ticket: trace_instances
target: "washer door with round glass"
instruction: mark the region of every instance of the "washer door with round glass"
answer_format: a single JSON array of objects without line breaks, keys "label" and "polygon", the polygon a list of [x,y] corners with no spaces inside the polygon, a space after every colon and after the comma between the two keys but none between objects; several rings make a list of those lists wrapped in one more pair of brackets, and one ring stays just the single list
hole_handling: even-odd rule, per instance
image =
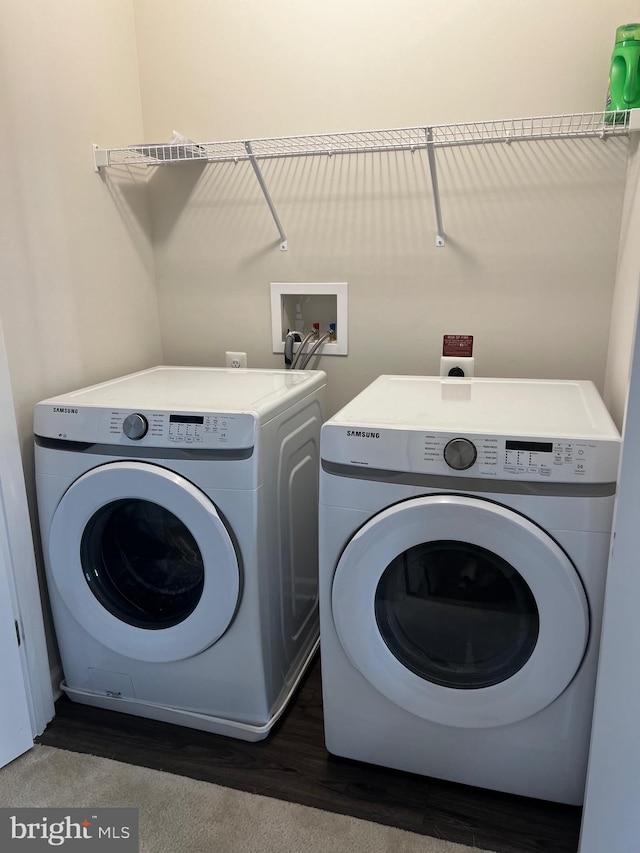
[{"label": "washer door with round glass", "polygon": [[215,643],[229,627],[239,602],[241,571],[233,541],[214,504],[194,485],[176,473],[152,464],[124,461],[99,466],[80,477],[67,490],[54,513],[49,538],[49,563],[53,579],[67,607],[86,631],[105,646],[125,656],[144,661],[176,661],[196,654]]},{"label": "washer door with round glass", "polygon": [[338,637],[350,661],[375,688],[395,704],[420,717],[441,724],[467,728],[500,726],[529,717],[554,701],[571,682],[583,658],[589,635],[588,605],[581,581],[567,554],[542,529],[514,511],[489,501],[460,495],[435,495],[409,500],[386,509],[368,521],[349,541],[337,565],[332,590],[332,610]]}]

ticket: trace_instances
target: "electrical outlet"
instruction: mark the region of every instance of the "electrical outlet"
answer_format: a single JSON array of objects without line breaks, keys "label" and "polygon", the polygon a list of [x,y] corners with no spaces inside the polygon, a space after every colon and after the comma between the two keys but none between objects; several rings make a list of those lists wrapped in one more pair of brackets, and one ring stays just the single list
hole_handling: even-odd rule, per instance
[{"label": "electrical outlet", "polygon": [[226,367],[231,368],[247,368],[247,354],[244,352],[234,352],[226,351]]}]

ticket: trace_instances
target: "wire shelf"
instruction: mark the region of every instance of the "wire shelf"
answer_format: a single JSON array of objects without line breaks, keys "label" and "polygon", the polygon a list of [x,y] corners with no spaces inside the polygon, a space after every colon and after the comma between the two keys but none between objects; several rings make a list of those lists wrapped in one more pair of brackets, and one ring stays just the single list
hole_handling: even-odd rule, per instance
[{"label": "wire shelf", "polygon": [[281,251],[287,251],[288,241],[259,165],[259,160],[326,155],[427,150],[432,183],[436,223],[436,247],[445,245],[439,194],[435,151],[439,148],[459,146],[522,142],[540,140],[597,137],[603,139],[640,130],[640,110],[628,111],[580,113],[537,117],[380,130],[360,131],[221,142],[198,143],[192,142],[139,144],[124,148],[102,149],[94,145],[94,168],[96,172],[108,166],[153,166],[189,162],[231,162],[248,161],[252,166],[279,235]]},{"label": "wire shelf", "polygon": [[535,140],[578,137],[605,137],[629,134],[630,111],[583,113],[391,129],[347,132],[234,141],[182,144],[144,144],[112,149],[95,149],[96,169],[105,166],[130,165],[156,166],[188,161],[224,162],[257,159],[396,151],[412,151],[421,149],[483,144],[508,143]]}]

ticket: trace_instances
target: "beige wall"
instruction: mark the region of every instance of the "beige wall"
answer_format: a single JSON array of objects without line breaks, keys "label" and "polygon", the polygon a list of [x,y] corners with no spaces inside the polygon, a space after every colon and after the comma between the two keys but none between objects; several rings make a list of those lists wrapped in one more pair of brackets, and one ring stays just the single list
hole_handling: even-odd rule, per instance
[{"label": "beige wall", "polygon": [[[280,366],[270,347],[269,281],[349,281],[349,357],[323,358],[319,364],[329,372],[329,409],[335,410],[379,373],[437,373],[443,333],[474,334],[477,374],[591,378],[603,389],[626,165],[626,143],[574,140],[447,150],[438,156],[446,246],[437,249],[427,160],[424,153],[312,158],[266,162],[263,170],[289,240],[289,252],[278,251],[278,236],[248,163],[158,169],[150,182],[158,296],[165,358],[171,362],[222,365],[225,349],[247,351],[250,367]],[[168,140],[175,129],[194,139],[204,141],[599,110],[604,107],[609,60],[616,27],[638,14],[636,2],[487,0],[482,3],[445,0],[400,0],[393,4],[368,0],[285,0],[230,2],[134,0],[146,140]]]},{"label": "beige wall", "polygon": [[139,138],[142,132],[132,0],[69,0],[59,3],[35,2],[4,4],[0,28],[0,68],[3,127],[0,138],[3,202],[0,212],[3,266],[0,305],[21,434],[25,441],[31,431],[32,404],[39,399],[161,360],[157,309],[153,281],[153,260],[149,237],[147,200],[133,181],[119,186],[113,174],[104,181],[92,170],[92,143],[107,145]]},{"label": "beige wall", "polygon": [[609,61],[617,25],[638,19],[636,0],[456,0],[180,0],[135,0],[145,131],[149,140],[165,139],[174,127],[200,141],[441,123],[604,109]]},{"label": "beige wall", "polygon": [[[0,184],[2,191],[0,234],[2,273],[0,280],[0,318],[3,325],[32,515],[36,519],[33,493],[32,412],[34,403],[44,397],[162,361],[146,195],[133,180],[120,184],[113,174],[104,182],[92,169],[92,144],[112,145],[141,138],[142,127],[132,0],[32,0],[3,4],[0,20]],[[56,655],[50,640],[53,666]]]}]

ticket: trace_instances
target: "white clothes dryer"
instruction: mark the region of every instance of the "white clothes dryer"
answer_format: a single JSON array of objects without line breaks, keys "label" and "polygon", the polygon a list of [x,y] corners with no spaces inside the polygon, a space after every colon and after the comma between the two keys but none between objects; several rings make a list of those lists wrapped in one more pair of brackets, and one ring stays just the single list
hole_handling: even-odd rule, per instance
[{"label": "white clothes dryer", "polygon": [[381,376],[322,427],[320,493],[320,583],[321,651],[326,748],[336,755],[457,782],[575,805],[583,798],[620,437],[592,382]]},{"label": "white clothes dryer", "polygon": [[317,516],[320,429],[323,417],[325,374],[321,371],[249,370],[179,367],[157,367],[43,401],[34,408],[37,498],[49,594],[64,676],[63,688],[72,700],[249,740],[264,739],[284,709],[318,645]]}]

